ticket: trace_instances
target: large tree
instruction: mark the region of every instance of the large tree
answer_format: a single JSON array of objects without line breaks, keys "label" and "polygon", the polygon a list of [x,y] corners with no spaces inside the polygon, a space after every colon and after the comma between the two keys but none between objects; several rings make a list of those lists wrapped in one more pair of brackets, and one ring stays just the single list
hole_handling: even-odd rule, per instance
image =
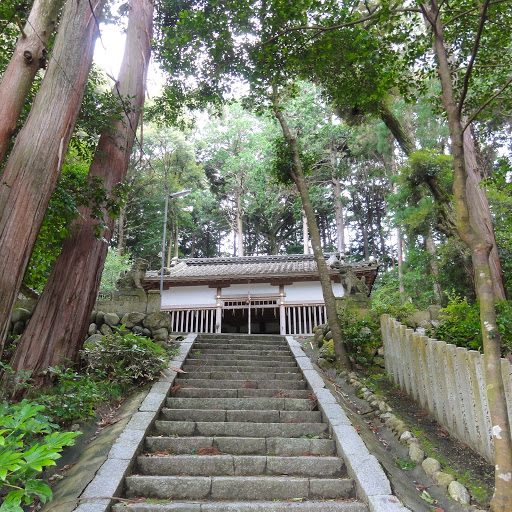
[{"label": "large tree", "polygon": [[57,19],[65,0],[35,0],[26,24],[22,29],[13,55],[7,68],[3,74],[0,84],[0,135],[0,166],[3,161],[16,128],[17,122],[30,91],[35,77],[39,69],[45,69],[47,62],[47,47],[57,25]]},{"label": "large tree", "polygon": [[[480,5],[470,5],[476,23],[460,27],[456,34],[451,25],[447,30],[447,23],[453,13],[449,13],[434,0],[420,6],[432,34],[438,73],[442,88],[441,100],[447,117],[451,140],[451,151],[454,169],[454,191],[458,230],[462,239],[469,246],[473,263],[476,291],[480,306],[480,314],[486,372],[487,394],[491,418],[495,457],[495,491],[490,505],[493,511],[505,512],[512,508],[512,441],[501,371],[500,337],[496,322],[495,296],[492,277],[490,255],[493,244],[489,235],[489,227],[479,221],[481,211],[468,197],[467,181],[472,178],[468,167],[474,150],[468,142],[470,123],[489,102],[496,97],[512,82],[512,78],[494,77],[493,89],[486,91],[488,97],[479,104],[476,95],[471,95],[471,85],[476,78],[472,76],[476,60],[487,57],[487,61],[496,59],[495,48],[486,45],[500,44],[504,37],[503,30],[504,26],[510,27],[510,13],[499,4],[491,8],[489,0]],[[460,77],[460,67],[462,62],[466,64]],[[458,53],[454,52],[454,46],[458,43]],[[466,37],[461,39],[461,28]]]},{"label": "large tree", "polygon": [[[20,340],[11,364],[15,370],[28,370],[36,373],[66,361],[77,361],[88,327],[88,321],[96,299],[109,242],[114,228],[114,218],[106,216],[100,238],[96,232],[97,219],[90,208],[84,208],[71,237],[66,241],[32,317],[31,321]],[[124,115],[106,132],[101,135],[95,156],[88,175],[102,179],[104,188],[111,192],[119,184],[124,182],[142,108],[144,103],[146,75],[150,57],[153,5],[149,0],[131,0],[125,50],[120,74],[114,89],[120,100],[124,102]]]},{"label": "large tree", "polygon": [[97,18],[101,16],[104,1],[98,0],[92,13],[89,3],[69,0],[66,5],[46,75],[39,89],[27,121],[18,136],[3,172],[0,187],[0,354],[3,348],[9,325],[12,309],[22,282],[23,276],[48,204],[62,166],[78,115],[92,60],[92,54],[97,27]]}]

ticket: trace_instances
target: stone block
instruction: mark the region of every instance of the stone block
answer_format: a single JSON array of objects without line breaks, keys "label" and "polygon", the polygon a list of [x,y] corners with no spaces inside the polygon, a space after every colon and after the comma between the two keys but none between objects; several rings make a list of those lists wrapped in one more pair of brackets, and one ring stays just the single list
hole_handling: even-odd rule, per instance
[{"label": "stone block", "polygon": [[308,384],[312,391],[316,393],[319,389],[325,388],[325,383],[319,375],[315,370],[304,370],[303,375]]},{"label": "stone block", "polygon": [[145,431],[141,430],[129,430],[125,429],[117,439],[113,445],[108,455],[108,459],[122,459],[131,460],[140,450],[143,444],[145,435]]},{"label": "stone block", "polygon": [[118,496],[122,489],[123,480],[130,468],[132,456],[128,458],[108,458],[100,468],[93,479],[86,488],[80,497],[83,498],[101,498],[113,496]]},{"label": "stone block", "polygon": [[405,512],[410,511],[399,500],[398,498],[392,495],[377,495],[373,496],[370,496],[368,500],[368,507],[371,512]]},{"label": "stone block", "polygon": [[155,417],[155,412],[136,412],[131,418],[126,427],[127,430],[141,430],[145,432],[150,428]]}]

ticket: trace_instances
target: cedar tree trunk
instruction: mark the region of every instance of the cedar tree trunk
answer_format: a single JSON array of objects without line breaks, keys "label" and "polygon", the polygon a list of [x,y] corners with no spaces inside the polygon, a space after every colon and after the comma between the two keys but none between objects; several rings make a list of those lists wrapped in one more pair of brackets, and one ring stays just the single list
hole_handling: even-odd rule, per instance
[{"label": "cedar tree trunk", "polygon": [[[468,173],[466,162],[463,127],[461,116],[462,105],[457,104],[453,87],[452,76],[447,49],[444,40],[443,27],[437,0],[433,0],[428,4],[422,4],[422,9],[434,35],[434,46],[438,67],[438,72],[442,87],[442,102],[447,115],[451,141],[451,150],[454,168],[454,183],[453,187],[457,217],[457,225],[461,238],[468,246],[471,252],[475,278],[475,287],[480,306],[480,315],[484,354],[485,376],[494,445],[495,467],[495,486],[494,495],[491,501],[491,509],[495,512],[509,512],[512,508],[512,441],[501,370],[500,337],[496,322],[495,298],[490,261],[491,244],[487,238],[487,231],[482,232],[482,226],[474,217],[480,213],[468,199],[467,189]],[[488,2],[484,2],[480,19],[485,20],[485,12]]]},{"label": "cedar tree trunk", "polygon": [[308,187],[306,183],[299,151],[295,138],[292,134],[286,121],[279,107],[277,99],[274,94],[274,114],[281,126],[283,133],[292,153],[294,169],[290,175],[296,185],[299,192],[307,221],[314,255],[320,280],[329,324],[333,337],[334,347],[337,358],[343,368],[347,369],[351,369],[352,365],[343,342],[341,325],[338,318],[335,297],[333,292],[328,267],[322,249],[320,235],[313,207],[309,195]]},{"label": "cedar tree trunk", "polygon": [[241,187],[236,187],[236,227],[238,242],[238,256],[242,257],[244,256],[243,235],[242,207],[242,198]]},{"label": "cedar tree trunk", "polygon": [[[90,315],[95,303],[108,246],[114,227],[114,218],[106,219],[106,228],[101,239],[94,236],[95,219],[91,218],[89,209],[83,209],[81,218],[76,222],[76,230],[71,238],[67,239],[30,322],[21,338],[11,364],[15,370],[30,370],[35,373],[68,360],[77,361],[88,328]],[[90,168],[90,175],[102,177],[104,187],[108,190],[125,179],[126,173],[144,98],[146,72],[149,61],[153,6],[150,0],[131,0],[126,46],[117,87],[119,93],[125,100],[129,114],[116,122],[115,130],[101,135],[95,156]]]},{"label": "cedar tree trunk", "polygon": [[0,85],[0,142],[0,165],[3,161],[16,128],[17,122],[30,91],[35,77],[39,69],[46,69],[47,45],[55,29],[59,13],[65,0],[35,0],[26,24],[19,38],[13,55],[2,77]]},{"label": "cedar tree trunk", "polygon": [[89,2],[69,0],[65,8],[47,73],[40,87],[28,118],[16,141],[5,167],[0,185],[0,355],[3,349],[13,307],[40,227],[64,160],[80,108],[90,69],[95,38],[97,31],[96,18],[100,16],[103,8],[104,0],[98,0],[92,4],[95,11],[93,16]]}]

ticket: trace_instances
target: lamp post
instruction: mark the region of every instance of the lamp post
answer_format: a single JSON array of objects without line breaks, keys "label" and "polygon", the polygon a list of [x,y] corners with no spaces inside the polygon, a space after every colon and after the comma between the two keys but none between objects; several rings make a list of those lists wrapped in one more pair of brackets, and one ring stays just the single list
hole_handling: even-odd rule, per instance
[{"label": "lamp post", "polygon": [[168,189],[168,185],[166,183],[165,188],[165,197],[164,220],[163,230],[162,247],[161,265],[160,282],[160,296],[162,301],[163,289],[164,263],[165,253],[166,234],[166,230],[168,211],[168,206],[169,198],[174,199],[184,197],[189,194],[192,190],[183,190],[179,192],[169,193]]}]

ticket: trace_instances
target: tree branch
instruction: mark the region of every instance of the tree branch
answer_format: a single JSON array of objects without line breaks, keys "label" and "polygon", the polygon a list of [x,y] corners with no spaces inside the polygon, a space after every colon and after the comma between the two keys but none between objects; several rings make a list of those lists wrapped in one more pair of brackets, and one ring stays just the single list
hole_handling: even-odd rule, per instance
[{"label": "tree branch", "polygon": [[512,82],[512,74],[507,80],[502,88],[494,94],[479,107],[472,115],[468,117],[467,121],[462,130],[463,133],[468,127],[485,108],[505,90]]},{"label": "tree branch", "polygon": [[464,102],[467,95],[468,88],[469,86],[469,82],[474,64],[477,55],[482,34],[486,19],[486,14],[490,1],[491,0],[485,0],[482,9],[480,17],[480,21],[476,35],[469,63],[464,78],[463,88],[461,94],[458,104],[457,109],[459,116],[461,115]]}]

